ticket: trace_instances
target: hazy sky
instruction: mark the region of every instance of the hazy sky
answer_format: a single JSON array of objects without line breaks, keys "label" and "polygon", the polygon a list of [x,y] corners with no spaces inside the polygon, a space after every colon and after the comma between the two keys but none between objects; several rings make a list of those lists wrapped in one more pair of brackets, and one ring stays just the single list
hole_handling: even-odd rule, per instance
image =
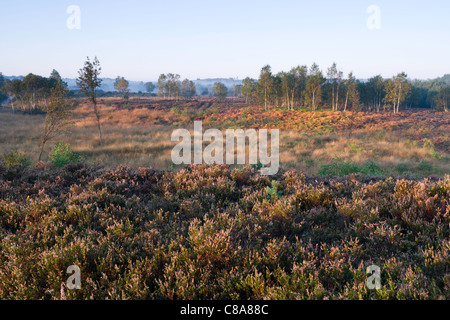
[{"label": "hazy sky", "polygon": [[[25,75],[30,72],[48,77],[53,68],[59,71],[62,77],[75,77],[87,56],[99,58],[103,69],[102,77],[115,77],[119,75],[131,80],[156,80],[159,74],[172,72],[191,79],[214,77],[257,77],[262,66],[270,64],[274,73],[297,65],[309,65],[316,61],[324,72],[334,61],[346,73],[353,71],[357,78],[367,78],[377,74],[387,77],[404,70],[412,78],[434,78],[450,72],[450,0],[410,1],[402,0],[342,1],[270,0],[224,0],[220,1],[180,0],[164,1],[64,0],[46,1],[0,0],[0,26],[1,30],[0,51],[0,72],[6,75]],[[80,9],[80,29],[69,29],[65,23],[71,15],[66,12],[69,5],[77,5]],[[367,22],[372,15],[366,11],[371,4],[380,8],[380,29],[368,29]]]}]

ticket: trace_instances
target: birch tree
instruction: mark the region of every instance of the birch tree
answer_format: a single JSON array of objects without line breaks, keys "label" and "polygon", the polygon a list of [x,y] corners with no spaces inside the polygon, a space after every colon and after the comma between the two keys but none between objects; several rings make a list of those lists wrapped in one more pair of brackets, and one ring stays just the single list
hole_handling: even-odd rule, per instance
[{"label": "birch tree", "polygon": [[41,161],[42,156],[46,143],[61,133],[66,129],[70,122],[71,113],[70,106],[66,98],[68,90],[64,85],[61,80],[57,80],[57,83],[51,91],[50,102],[46,110],[46,115],[42,134],[41,136],[38,161]]},{"label": "birch tree", "polygon": [[346,88],[346,95],[344,107],[344,111],[348,110],[347,109],[347,106],[350,104],[353,109],[358,103],[359,105],[359,93],[357,89],[357,84],[356,79],[351,71],[348,76],[348,78],[345,82]]},{"label": "birch tree", "polygon": [[322,86],[324,79],[322,72],[319,67],[315,62],[310,68],[310,72],[307,78],[305,90],[304,95],[306,104],[311,107],[312,110],[315,111],[320,103],[322,99]]},{"label": "birch tree", "polygon": [[77,85],[82,93],[89,98],[93,105],[94,113],[96,117],[99,136],[100,146],[102,146],[102,135],[101,124],[100,120],[101,116],[97,104],[97,95],[96,90],[100,87],[102,80],[99,78],[101,71],[100,63],[96,56],[92,62],[91,62],[88,56],[83,68],[78,71],[79,76],[76,81]]},{"label": "birch tree", "polygon": [[405,100],[411,89],[407,79],[407,74],[403,72],[398,74],[388,81],[386,85],[386,93],[385,102],[391,104],[393,108],[394,113],[398,113],[400,105]]}]

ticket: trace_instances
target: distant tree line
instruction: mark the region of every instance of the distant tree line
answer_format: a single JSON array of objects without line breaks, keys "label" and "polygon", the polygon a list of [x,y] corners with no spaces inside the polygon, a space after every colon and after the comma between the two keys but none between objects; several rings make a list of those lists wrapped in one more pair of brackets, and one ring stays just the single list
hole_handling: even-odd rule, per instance
[{"label": "distant tree line", "polygon": [[19,79],[8,80],[0,76],[0,90],[2,93],[3,99],[8,98],[14,113],[15,108],[15,101],[19,102],[20,106],[22,109],[30,112],[44,109],[48,107],[52,91],[58,84],[60,81],[66,88],[67,86],[62,80],[59,74],[56,70],[53,70],[48,78],[30,73],[21,80]]},{"label": "distant tree line", "polygon": [[[297,66],[286,72],[272,73],[271,67],[267,65],[262,68],[258,79],[245,78],[241,84],[229,88],[217,81],[212,88],[196,88],[194,82],[188,79],[181,80],[180,75],[172,73],[160,74],[157,83],[145,82],[145,89],[151,96],[156,89],[158,96],[169,99],[189,99],[196,96],[198,91],[201,95],[215,96],[219,100],[223,100],[228,96],[244,98],[247,103],[253,103],[261,105],[267,110],[273,107],[285,107],[290,110],[297,108],[307,108],[311,110],[316,110],[320,108],[333,110],[372,111],[379,112],[383,110],[390,110],[397,113],[400,109],[421,108],[448,111],[450,91],[450,74],[434,80],[410,80],[405,72],[399,73],[389,79],[384,79],[381,75],[377,75],[367,80],[357,80],[352,72],[346,75],[333,63],[324,74],[315,62],[309,68],[305,65]],[[16,100],[23,110],[33,111],[42,107],[47,107],[51,91],[57,80],[61,80],[59,73],[54,69],[48,78],[29,74],[21,80],[17,79],[12,80],[6,79],[0,74],[0,101],[8,99],[14,111]],[[114,88],[127,100],[130,96],[129,82],[123,77],[118,76],[115,80]],[[113,95],[118,94],[104,92],[97,87],[96,92],[97,97]],[[76,97],[84,94],[80,91],[70,90],[67,95]]]},{"label": "distant tree line", "polygon": [[173,98],[177,99],[181,97],[185,99],[189,99],[196,95],[196,87],[193,81],[188,79],[180,80],[180,75],[171,73],[167,74],[161,74],[158,79],[157,85],[158,91],[158,95],[165,98]]},{"label": "distant tree line", "polygon": [[325,76],[315,62],[310,68],[306,66],[298,66],[287,72],[281,72],[273,74],[269,65],[264,66],[261,70],[259,79],[255,80],[248,77],[244,79],[240,91],[241,96],[248,102],[256,103],[264,106],[266,110],[273,106],[282,106],[291,110],[295,108],[309,108],[314,111],[320,108],[329,108],[335,111],[339,110],[370,111],[391,110],[397,113],[400,109],[421,107],[448,111],[450,88],[450,74],[439,79],[426,81],[410,81],[404,72],[399,73],[390,79],[383,79],[379,74],[365,81],[357,80],[351,71],[346,77],[337,67],[335,63],[328,69]]},{"label": "distant tree line", "polygon": [[0,73],[0,103],[6,100],[7,98],[7,97],[4,92],[3,90],[4,86],[5,80],[1,72]]},{"label": "distant tree line", "polygon": [[[308,108],[312,110],[327,108],[334,110],[372,111],[391,110],[396,113],[401,109],[424,107],[448,112],[450,92],[450,75],[446,75],[441,78],[425,81],[409,80],[406,73],[402,72],[389,79],[385,79],[378,75],[364,81],[356,79],[351,71],[346,77],[334,62],[324,76],[318,65],[314,63],[310,68],[303,66],[294,67],[290,71],[273,74],[269,65],[262,67],[258,81],[248,77],[243,80],[242,85],[235,85],[229,90],[222,82],[216,82],[211,90],[201,90],[203,94],[214,95],[220,102],[228,96],[245,98],[247,103],[256,103],[264,106],[267,111],[272,107],[285,107],[291,110],[298,108]],[[5,79],[0,72],[0,102],[8,99],[14,113],[16,107],[32,112],[38,110],[45,112],[46,116],[40,141],[39,160],[41,160],[46,143],[66,130],[71,124],[71,112],[73,105],[67,98],[74,95],[74,91],[70,91],[58,72],[54,69],[48,78],[30,73],[22,79]],[[78,72],[77,84],[79,93],[88,98],[92,105],[97,122],[100,147],[102,144],[101,114],[96,99],[104,93],[99,89],[102,82],[100,63],[96,57],[92,62],[88,56],[82,68]],[[156,87],[152,82],[144,83],[148,94],[157,89],[158,95],[165,98],[188,99],[196,95],[196,87],[193,81],[185,79],[181,82],[179,74],[160,74]],[[121,93],[124,99],[130,98],[129,82],[123,77],[117,76],[114,85],[116,90]]]},{"label": "distant tree line", "polygon": [[68,92],[67,84],[63,82],[58,72],[54,69],[48,78],[36,75],[30,73],[21,80],[17,79],[10,80],[5,79],[0,72],[0,103],[8,98],[14,113],[17,104],[23,110],[31,112],[38,110],[45,113],[45,118],[39,142],[39,155],[38,160],[41,160],[44,150],[45,145],[51,140],[67,129],[71,123],[71,113],[73,104],[67,100]]}]

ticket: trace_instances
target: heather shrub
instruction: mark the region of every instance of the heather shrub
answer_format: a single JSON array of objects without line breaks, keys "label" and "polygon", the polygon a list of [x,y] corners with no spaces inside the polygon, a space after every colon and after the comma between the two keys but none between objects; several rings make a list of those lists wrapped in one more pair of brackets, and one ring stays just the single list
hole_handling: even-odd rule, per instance
[{"label": "heather shrub", "polygon": [[333,200],[333,195],[328,188],[321,184],[315,186],[311,185],[304,185],[296,190],[295,196],[293,201],[299,210],[307,210],[316,207],[327,207],[331,205]]},{"label": "heather shrub", "polygon": [[283,174],[281,179],[279,182],[279,189],[281,190],[285,190],[285,193],[294,193],[296,189],[297,188],[301,187],[302,184],[305,183],[306,179],[305,175],[301,172],[298,172],[293,170],[289,170]]},{"label": "heather shrub", "polygon": [[[72,163],[61,168],[51,167],[20,170],[13,178],[0,172],[0,299],[450,299],[450,202],[450,178],[402,179],[363,176],[359,173],[333,178],[312,178],[293,170],[269,177],[259,175],[252,167],[231,168],[227,166],[190,166],[176,172],[121,166],[110,170],[81,163]],[[382,289],[371,290],[366,287],[366,268],[374,264],[380,266]],[[82,286],[81,290],[68,290],[66,268],[71,265],[80,266]]]},{"label": "heather shrub", "polygon": [[2,156],[0,160],[7,168],[12,168],[17,166],[28,167],[31,165],[31,161],[29,157],[22,152],[21,152],[16,149],[15,149],[3,155]]},{"label": "heather shrub", "polygon": [[251,178],[251,177],[254,173],[253,167],[247,166],[243,168],[234,168],[231,172],[230,176],[233,181],[235,181],[235,182],[237,186],[241,186],[250,184]]}]

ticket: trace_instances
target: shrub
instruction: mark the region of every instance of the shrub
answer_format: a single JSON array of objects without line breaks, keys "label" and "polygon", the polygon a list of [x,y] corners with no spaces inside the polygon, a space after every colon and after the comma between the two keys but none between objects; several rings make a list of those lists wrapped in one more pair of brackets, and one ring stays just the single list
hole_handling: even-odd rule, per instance
[{"label": "shrub", "polygon": [[172,112],[178,115],[181,115],[182,112],[181,111],[178,107],[172,107],[171,110]]},{"label": "shrub", "polygon": [[69,144],[66,144],[62,142],[60,142],[54,146],[50,155],[50,160],[53,165],[57,167],[62,167],[70,163],[75,163],[80,161],[81,160],[81,156],[77,153],[73,152]]},{"label": "shrub", "polygon": [[428,174],[432,172],[433,170],[433,166],[431,162],[424,160],[422,160],[417,167],[417,171],[418,170],[423,173]]},{"label": "shrub", "polygon": [[329,164],[321,165],[319,169],[319,174],[321,175],[332,176],[340,176],[347,175],[351,173],[354,173],[358,172],[358,167],[354,164],[350,162],[343,161],[341,162],[338,160],[333,160],[333,162]]},{"label": "shrub", "polygon": [[338,158],[333,160],[330,164],[321,165],[319,169],[319,175],[330,176],[343,176],[355,173],[361,173],[365,175],[371,175],[369,176],[378,175],[383,175],[384,171],[373,161],[371,160],[362,165],[357,164],[350,161],[344,161]]},{"label": "shrub", "polygon": [[436,152],[435,147],[433,143],[430,139],[425,138],[424,140],[423,138],[424,145],[423,143],[423,148],[428,151],[429,155],[434,158],[437,159],[442,159],[443,157],[443,156]]},{"label": "shrub", "polygon": [[31,161],[29,157],[22,152],[19,152],[19,151],[15,149],[3,155],[1,158],[2,161],[6,167],[11,168],[20,165],[24,167],[28,167],[31,165]]},{"label": "shrub", "polygon": [[365,175],[371,175],[369,176],[378,175],[383,175],[384,173],[384,171],[380,168],[378,164],[371,160],[370,160],[364,164],[360,172]]},{"label": "shrub", "polygon": [[[122,166],[110,170],[78,163],[68,165],[61,169],[27,169],[19,175],[5,179],[0,165],[0,299],[80,299],[164,300],[169,299],[229,300],[234,299],[320,299],[337,300],[360,299],[421,299],[450,300],[448,263],[450,254],[450,175],[443,179],[403,179],[364,177],[359,173],[343,178],[308,177],[292,169],[271,178],[256,173],[250,166],[234,169],[227,165],[193,165],[176,172]],[[67,290],[64,286],[69,276],[66,272],[69,265],[78,265],[82,271],[82,287],[78,290]],[[377,264],[381,270],[381,290],[369,290],[366,286],[366,267]],[[368,171],[378,169],[375,163],[357,166]]]},{"label": "shrub", "polygon": [[307,159],[306,158],[305,163],[308,168],[310,168],[314,167],[315,164],[314,159]]},{"label": "shrub", "polygon": [[347,146],[351,152],[357,154],[361,154],[364,150],[364,148],[354,143],[348,143]]},{"label": "shrub", "polygon": [[255,164],[253,164],[251,165],[253,169],[257,171],[261,170],[262,167],[263,169],[263,164],[259,161]]},{"label": "shrub", "polygon": [[408,165],[404,163],[400,163],[395,166],[395,171],[396,171],[400,174],[404,174],[409,171],[410,171],[410,167]]},{"label": "shrub", "polygon": [[278,191],[278,182],[275,180],[274,179],[271,183],[271,187],[266,187],[266,190],[268,194],[269,199],[276,200],[282,195],[282,192],[280,191]]}]

